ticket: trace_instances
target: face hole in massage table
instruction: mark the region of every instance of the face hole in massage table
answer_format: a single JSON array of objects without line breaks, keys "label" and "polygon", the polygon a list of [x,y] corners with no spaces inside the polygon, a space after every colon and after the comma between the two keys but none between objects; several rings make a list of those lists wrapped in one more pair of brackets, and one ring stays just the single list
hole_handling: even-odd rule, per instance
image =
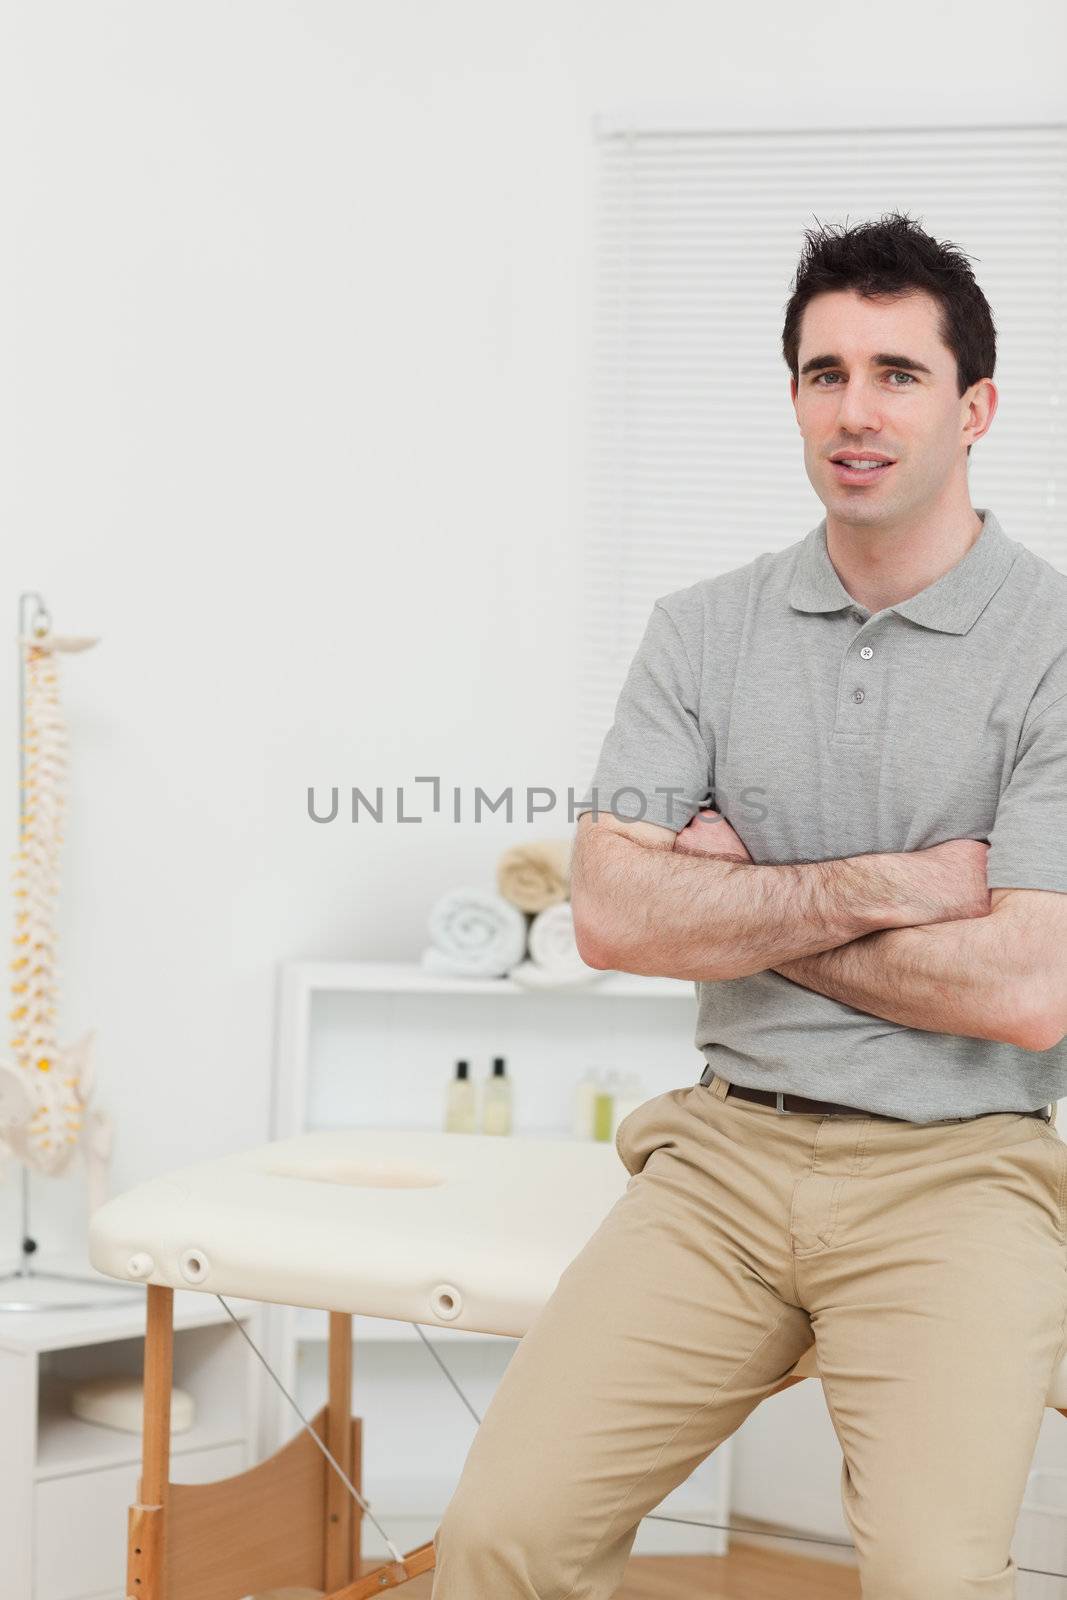
[{"label": "face hole in massage table", "polygon": [[322,1159],[313,1163],[298,1163],[274,1165],[266,1169],[266,1175],[277,1177],[362,1187],[428,1188],[442,1185],[446,1181],[442,1174],[418,1166],[355,1161]]}]

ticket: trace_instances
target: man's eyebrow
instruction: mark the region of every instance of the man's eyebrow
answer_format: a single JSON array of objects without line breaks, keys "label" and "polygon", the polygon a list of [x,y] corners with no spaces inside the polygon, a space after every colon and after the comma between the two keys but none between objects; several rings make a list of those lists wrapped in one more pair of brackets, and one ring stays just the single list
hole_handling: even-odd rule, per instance
[{"label": "man's eyebrow", "polygon": [[[922,363],[908,356],[880,353],[872,356],[870,364],[875,367],[886,366],[932,375],[931,369]],[[835,354],[824,354],[811,359],[800,368],[801,375],[831,367],[840,367],[845,365],[841,357]]]}]

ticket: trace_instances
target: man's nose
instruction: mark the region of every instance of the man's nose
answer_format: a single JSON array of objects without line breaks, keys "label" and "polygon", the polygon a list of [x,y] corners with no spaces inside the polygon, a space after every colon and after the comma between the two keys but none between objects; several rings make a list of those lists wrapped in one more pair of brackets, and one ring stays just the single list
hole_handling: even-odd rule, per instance
[{"label": "man's nose", "polygon": [[869,432],[879,432],[881,427],[880,398],[866,383],[851,379],[841,396],[838,418],[841,432],[853,435],[863,435]]}]

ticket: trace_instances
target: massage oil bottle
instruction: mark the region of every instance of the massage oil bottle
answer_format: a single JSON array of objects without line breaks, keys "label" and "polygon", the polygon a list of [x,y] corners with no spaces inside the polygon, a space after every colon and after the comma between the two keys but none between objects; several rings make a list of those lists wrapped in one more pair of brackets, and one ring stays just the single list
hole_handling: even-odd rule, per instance
[{"label": "massage oil bottle", "polygon": [[598,1086],[594,1099],[594,1113],[593,1138],[598,1141],[609,1142],[613,1139],[615,1123],[614,1103],[621,1086],[619,1073],[613,1069],[608,1071]]},{"label": "massage oil bottle", "polygon": [[508,1135],[512,1133],[512,1082],[506,1075],[505,1057],[496,1057],[493,1061],[493,1073],[484,1086],[482,1113],[482,1133]]},{"label": "massage oil bottle", "polygon": [[445,1123],[445,1132],[471,1133],[476,1131],[476,1115],[474,1085],[469,1076],[469,1062],[461,1059],[456,1062],[455,1077],[448,1083]]},{"label": "massage oil bottle", "polygon": [[595,1100],[599,1082],[599,1075],[591,1066],[586,1071],[576,1088],[574,1096],[572,1133],[574,1137],[587,1140],[592,1138],[594,1133],[594,1116]]}]

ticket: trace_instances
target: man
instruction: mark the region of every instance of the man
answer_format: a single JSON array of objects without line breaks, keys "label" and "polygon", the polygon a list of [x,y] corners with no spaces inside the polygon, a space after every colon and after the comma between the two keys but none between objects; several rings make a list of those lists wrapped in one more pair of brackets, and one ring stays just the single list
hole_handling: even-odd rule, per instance
[{"label": "man", "polygon": [[782,335],[807,473],[827,515],[803,540],[658,600],[620,696],[576,838],[572,895],[579,949],[591,965],[695,980],[702,1080],[653,1098],[623,1120],[616,1144],[631,1181],[519,1345],[474,1441],[459,1486],[437,1533],[436,1600],[608,1600],[619,1584],[639,1520],[736,1429],[814,1341],[826,1400],[843,1451],[842,1492],[867,1600],[999,1600],[1015,1594],[1010,1544],[1052,1372],[1067,1335],[1066,1147],[1045,1117],[1067,1084],[1067,579],[969,502],[966,459],[996,414],[994,320],[963,256],[897,213],[875,222],[808,233]]}]

